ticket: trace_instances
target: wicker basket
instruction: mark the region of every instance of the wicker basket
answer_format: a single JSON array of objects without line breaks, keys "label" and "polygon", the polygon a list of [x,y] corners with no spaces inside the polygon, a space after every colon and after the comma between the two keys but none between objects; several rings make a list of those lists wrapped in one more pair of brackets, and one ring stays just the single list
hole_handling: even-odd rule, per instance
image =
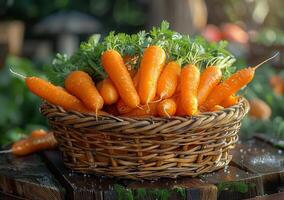
[{"label": "wicker basket", "polygon": [[60,107],[44,102],[41,107],[41,112],[48,120],[50,125],[54,132],[55,136],[59,143],[59,147],[63,155],[65,165],[73,170],[88,173],[94,173],[103,175],[134,179],[152,179],[160,177],[166,177],[175,178],[179,176],[196,176],[207,172],[211,172],[221,168],[228,164],[232,158],[229,152],[235,145],[238,139],[238,132],[241,124],[241,120],[248,111],[249,107],[247,100],[242,98],[238,104],[229,108],[216,112],[205,113],[192,117],[183,117],[161,118],[152,117],[142,118],[133,118],[109,116],[100,116],[96,118],[94,115],[75,112],[68,112]]}]

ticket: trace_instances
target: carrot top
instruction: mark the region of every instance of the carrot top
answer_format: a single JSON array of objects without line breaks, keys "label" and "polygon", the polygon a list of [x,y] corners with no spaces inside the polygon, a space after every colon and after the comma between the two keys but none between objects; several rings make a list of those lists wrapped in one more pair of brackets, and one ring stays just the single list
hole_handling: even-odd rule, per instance
[{"label": "carrot top", "polygon": [[106,73],[101,65],[100,60],[102,53],[109,49],[113,49],[119,52],[122,57],[127,57],[131,58],[125,64],[131,68],[134,69],[138,68],[145,48],[151,45],[160,46],[166,53],[168,58],[167,62],[172,61],[176,61],[179,65],[183,66],[189,63],[194,64],[202,70],[208,66],[215,64],[219,66],[224,71],[223,74],[229,74],[234,70],[230,70],[232,64],[235,60],[233,56],[225,49],[227,44],[227,43],[223,41],[219,43],[209,43],[200,37],[193,38],[187,35],[184,35],[170,29],[168,22],[163,21],[159,27],[153,27],[149,32],[145,31],[141,31],[135,34],[131,34],[110,32],[104,39],[100,40],[100,35],[97,34],[93,36],[86,42],[81,43],[80,47],[70,58],[65,55],[57,54],[51,65],[47,69],[47,75],[50,81],[56,84],[62,84],[66,75],[75,70],[79,70],[87,72],[96,81],[102,80],[106,78]]}]

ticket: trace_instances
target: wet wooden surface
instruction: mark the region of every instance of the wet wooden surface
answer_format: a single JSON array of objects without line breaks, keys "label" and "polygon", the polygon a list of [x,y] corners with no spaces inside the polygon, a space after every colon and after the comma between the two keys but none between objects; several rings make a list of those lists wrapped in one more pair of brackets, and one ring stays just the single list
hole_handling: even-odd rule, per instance
[{"label": "wet wooden surface", "polygon": [[[155,190],[168,192],[168,199],[200,199],[204,200],[219,199],[228,199],[232,200],[237,199],[284,199],[284,150],[275,145],[275,141],[270,140],[265,137],[259,135],[252,139],[239,143],[233,151],[233,160],[227,168],[212,173],[203,175],[197,178],[162,179],[155,181],[137,181],[121,180],[110,178],[74,173],[64,167],[59,152],[55,151],[49,151],[25,157],[17,158],[10,155],[0,155],[0,199],[58,199],[109,200],[121,198],[117,192],[117,184],[134,194],[138,191],[142,189],[147,192]],[[142,199],[154,199],[152,195],[145,195]],[[184,190],[183,194],[178,192],[176,188]]]},{"label": "wet wooden surface", "polygon": [[0,189],[3,196],[6,192],[8,194],[12,194],[16,196],[31,199],[36,199],[48,200],[52,199],[55,200],[64,199],[65,192],[64,189],[58,181],[46,166],[39,155],[35,154],[23,157],[15,157],[10,154],[0,155]]}]

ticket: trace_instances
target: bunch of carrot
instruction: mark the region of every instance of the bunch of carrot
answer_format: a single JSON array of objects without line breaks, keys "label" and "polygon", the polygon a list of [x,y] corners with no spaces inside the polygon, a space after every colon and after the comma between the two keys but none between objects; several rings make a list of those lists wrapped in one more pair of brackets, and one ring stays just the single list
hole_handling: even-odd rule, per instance
[{"label": "bunch of carrot", "polygon": [[25,80],[30,91],[49,102],[61,106],[65,109],[102,115],[108,114],[102,110],[105,108],[112,114],[116,114],[129,117],[146,116],[155,116],[168,117],[176,115],[178,116],[195,115],[201,112],[216,111],[233,105],[237,103],[239,98],[236,94],[238,91],[252,81],[255,71],[262,63],[254,67],[250,67],[240,70],[233,74],[228,78],[222,81],[222,72],[219,66],[209,66],[202,71],[195,63],[187,63],[182,67],[178,61],[173,61],[167,62],[166,53],[162,47],[155,45],[149,45],[144,51],[138,69],[134,71],[129,70],[123,57],[118,51],[111,49],[104,51],[101,56],[101,63],[108,77],[96,84],[88,73],[81,71],[72,71],[65,79],[64,88],[56,86],[42,79],[35,77],[27,77]]}]

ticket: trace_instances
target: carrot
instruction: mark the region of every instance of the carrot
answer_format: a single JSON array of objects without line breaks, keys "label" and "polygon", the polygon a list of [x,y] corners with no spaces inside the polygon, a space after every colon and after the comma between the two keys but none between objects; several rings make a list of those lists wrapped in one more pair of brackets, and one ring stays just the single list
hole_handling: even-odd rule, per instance
[{"label": "carrot", "polygon": [[[124,114],[129,112],[134,109],[130,107],[125,104],[121,98],[120,98],[117,102],[116,106],[118,111],[120,114]],[[138,85],[139,77],[139,70],[138,70],[133,78],[133,83],[135,88],[137,89]]]},{"label": "carrot", "polygon": [[82,104],[80,100],[75,97],[67,92],[62,88],[54,85],[40,78],[36,77],[27,77],[26,79],[25,77],[25,82],[29,90],[36,95],[51,103],[62,107],[68,110],[72,110],[82,112],[89,112],[89,110]]},{"label": "carrot", "polygon": [[30,135],[30,137],[40,137],[44,136],[48,134],[45,130],[41,129],[35,129],[37,130],[32,131]]},{"label": "carrot", "polygon": [[238,71],[232,75],[227,79],[215,87],[214,88],[211,92],[202,106],[203,107],[207,110],[209,110],[216,105],[218,105],[227,98],[232,95],[239,91],[242,88],[252,81],[255,73],[255,70],[260,66],[273,58],[279,54],[275,54],[275,55],[267,59],[256,66],[254,67],[249,67]]},{"label": "carrot", "polygon": [[198,107],[197,92],[199,83],[200,75],[199,69],[194,65],[188,64],[182,69],[181,74],[181,78],[180,82],[181,86],[181,104],[184,110],[187,115],[193,115],[197,113],[198,111]]},{"label": "carrot", "polygon": [[284,80],[281,76],[277,75],[274,75],[270,77],[269,80],[270,86],[271,86],[273,90],[276,95],[282,95],[284,92]]},{"label": "carrot", "polygon": [[161,74],[158,80],[157,89],[157,96],[161,98],[159,99],[165,99],[169,98],[174,94],[177,87],[178,81],[179,76],[181,71],[181,66],[177,63],[173,61],[167,64]]},{"label": "carrot", "polygon": [[51,133],[38,137],[30,137],[26,139],[22,140],[19,141],[13,144],[11,149],[5,152],[11,152],[15,155],[20,156],[27,155],[31,153],[37,152],[43,150],[55,148],[57,146],[57,142],[53,134]]},{"label": "carrot", "polygon": [[102,64],[105,70],[108,74],[110,78],[113,82],[117,89],[120,96],[126,104],[127,105],[132,108],[139,106],[140,102],[140,100],[136,90],[134,86],[130,75],[125,65],[121,56],[117,51],[113,50],[108,50],[103,53],[103,54],[101,58]]},{"label": "carrot", "polygon": [[141,103],[142,104],[148,104],[155,98],[157,86],[158,79],[165,63],[166,57],[165,51],[160,47],[158,46],[149,46],[149,47],[145,49],[142,58],[140,66],[140,73],[138,91],[140,97]]},{"label": "carrot", "polygon": [[216,105],[209,111],[215,112],[213,111],[218,111],[224,109],[224,107],[220,105]]},{"label": "carrot", "polygon": [[99,91],[99,92],[103,99],[105,104],[108,105],[110,105],[116,103],[119,97],[119,95],[114,85],[110,79],[108,78],[106,78],[98,84],[97,83],[97,87]]},{"label": "carrot", "polygon": [[272,112],[270,106],[265,102],[260,99],[254,98],[256,99],[253,99],[249,100],[250,108],[249,113],[249,117],[255,119],[264,120],[268,120],[270,117]]},{"label": "carrot", "polygon": [[157,105],[158,103],[156,102],[154,103],[152,103],[148,105],[144,105],[140,107],[142,108],[136,108],[120,116],[131,117],[139,117],[152,116],[156,116],[157,114]]},{"label": "carrot", "polygon": [[209,66],[203,71],[200,77],[200,80],[198,88],[198,96],[197,94],[198,101],[198,105],[202,105],[205,101],[208,96],[212,90],[220,81],[222,77],[222,74],[221,69],[215,66]]},{"label": "carrot", "polygon": [[93,111],[97,112],[102,108],[104,103],[103,99],[96,88],[92,79],[86,72],[80,71],[73,71],[65,78],[65,82],[64,83],[66,90],[78,98],[84,103],[86,107]]},{"label": "carrot", "polygon": [[160,117],[169,117],[175,115],[177,109],[177,105],[174,99],[172,98],[168,99],[166,99],[158,103],[157,108],[157,112]]},{"label": "carrot", "polygon": [[239,100],[239,96],[234,95],[230,95],[230,96],[222,101],[220,105],[224,107],[225,108],[232,106],[237,104]]}]

